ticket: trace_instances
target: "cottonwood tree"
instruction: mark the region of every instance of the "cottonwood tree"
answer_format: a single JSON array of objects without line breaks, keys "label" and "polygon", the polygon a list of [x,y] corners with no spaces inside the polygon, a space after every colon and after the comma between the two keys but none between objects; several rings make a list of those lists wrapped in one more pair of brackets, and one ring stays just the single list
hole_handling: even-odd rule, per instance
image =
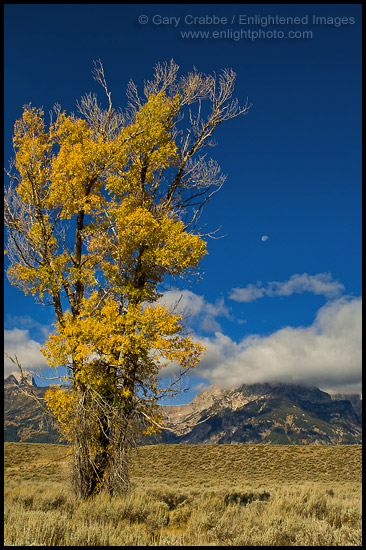
[{"label": "cottonwood tree", "polygon": [[157,430],[160,424],[158,400],[168,392],[176,391],[172,383],[168,388],[160,385],[158,375],[168,364],[177,363],[183,373],[199,362],[205,348],[184,333],[182,316],[162,301],[161,283],[166,279],[180,277],[195,269],[206,252],[205,236],[197,223],[203,207],[221,187],[225,179],[218,164],[205,154],[217,125],[249,111],[248,103],[242,107],[232,98],[235,78],[233,70],[224,70],[219,76],[202,74],[195,70],[185,76],[178,76],[178,67],[173,61],[168,64],[157,64],[152,80],[145,82],[142,95],[132,81],[127,89],[128,105],[124,112],[114,109],[101,62],[95,62],[94,77],[105,90],[107,107],[101,107],[95,95],[87,94],[78,104],[78,114],[68,115],[57,105],[47,127],[42,109],[26,104],[14,130],[15,159],[7,172],[9,179],[5,194],[5,221],[9,237],[7,251],[10,264],[7,274],[12,283],[41,302],[53,304],[56,317],[55,329],[41,350],[52,367],[66,366],[69,391],[54,385],[47,392],[45,398],[49,408],[60,423],[60,431],[73,448],[73,484],[78,495],[86,498],[105,489],[111,494],[125,491],[128,484],[128,454],[134,434],[142,429],[146,433]]}]

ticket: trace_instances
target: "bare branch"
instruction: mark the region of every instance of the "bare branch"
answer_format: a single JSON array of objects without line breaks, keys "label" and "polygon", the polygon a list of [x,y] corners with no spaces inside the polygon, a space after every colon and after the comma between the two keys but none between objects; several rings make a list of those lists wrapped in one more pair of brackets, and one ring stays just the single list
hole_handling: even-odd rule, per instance
[{"label": "bare branch", "polygon": [[144,84],[144,94],[146,98],[150,97],[152,94],[156,95],[160,93],[166,92],[174,83],[176,80],[177,74],[179,67],[172,59],[169,64],[165,63],[158,63],[155,67],[154,75],[154,79],[150,81],[146,81]]}]

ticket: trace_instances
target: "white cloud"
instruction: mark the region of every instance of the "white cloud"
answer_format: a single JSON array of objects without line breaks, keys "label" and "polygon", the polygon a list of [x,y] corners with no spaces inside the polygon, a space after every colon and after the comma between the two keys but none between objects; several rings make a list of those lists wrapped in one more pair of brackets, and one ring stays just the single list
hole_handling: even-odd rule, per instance
[{"label": "white cloud", "polygon": [[248,384],[274,381],[317,386],[327,391],[361,391],[361,343],[362,303],[361,298],[349,299],[344,298],[329,302],[318,311],[315,321],[311,326],[298,328],[286,327],[268,336],[250,336],[237,343],[220,332],[216,333],[214,338],[199,338],[206,347],[206,355],[192,372],[192,374],[220,385],[234,387],[244,383]]},{"label": "white cloud", "polygon": [[[35,371],[42,371],[48,368],[48,364],[44,357],[40,352],[41,344],[29,337],[29,330],[14,328],[11,330],[4,330],[4,351],[13,358],[16,355],[23,369]],[[6,376],[11,372],[17,370],[17,366],[12,363],[8,357],[4,356],[4,375]]]},{"label": "white cloud", "polygon": [[173,289],[175,290],[166,291],[159,302],[167,302],[168,306],[175,307],[175,313],[182,313],[191,322],[195,322],[199,324],[199,329],[205,332],[211,332],[220,331],[221,327],[216,317],[221,317],[230,318],[230,311],[226,306],[223,298],[219,298],[213,303],[207,302],[204,297],[188,290],[183,290]]},{"label": "white cloud", "polygon": [[264,286],[259,281],[256,285],[250,284],[243,288],[239,287],[233,288],[229,297],[232,300],[238,302],[252,302],[264,296],[288,296],[295,293],[309,292],[318,295],[322,295],[329,299],[339,297],[344,291],[344,286],[340,283],[332,278],[331,274],[327,273],[321,273],[314,275],[305,274],[295,274],[291,276],[289,280],[282,282],[273,281]]},{"label": "white cloud", "polygon": [[251,302],[263,297],[266,293],[266,289],[260,286],[260,282],[256,285],[252,284],[248,284],[245,288],[233,288],[230,295],[229,294],[229,299],[238,302]]}]

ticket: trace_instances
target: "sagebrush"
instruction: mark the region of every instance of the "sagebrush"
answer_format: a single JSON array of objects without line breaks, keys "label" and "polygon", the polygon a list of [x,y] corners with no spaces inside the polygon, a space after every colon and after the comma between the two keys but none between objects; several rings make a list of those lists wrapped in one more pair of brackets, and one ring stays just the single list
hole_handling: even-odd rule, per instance
[{"label": "sagebrush", "polygon": [[361,522],[361,446],[329,447],[305,447],[229,445],[158,445],[136,449],[132,462],[132,487],[128,495],[112,497],[102,493],[85,503],[77,499],[65,482],[68,465],[65,446],[36,444],[6,443],[5,448],[5,544],[21,546],[210,546],[358,546],[362,545]]}]

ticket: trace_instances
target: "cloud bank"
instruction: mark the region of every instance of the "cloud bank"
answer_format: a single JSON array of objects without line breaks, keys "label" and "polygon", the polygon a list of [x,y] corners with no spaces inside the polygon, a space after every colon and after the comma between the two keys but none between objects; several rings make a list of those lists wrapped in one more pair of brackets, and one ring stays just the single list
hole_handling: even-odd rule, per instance
[{"label": "cloud bank", "polygon": [[[362,299],[343,296],[344,287],[328,274],[296,274],[284,282],[273,282],[266,285],[249,285],[244,288],[232,290],[230,297],[234,301],[249,302],[264,296],[289,296],[294,293],[307,292],[324,295],[329,301],[318,310],[313,323],[306,327],[285,327],[268,335],[250,335],[236,342],[224,333],[218,320],[222,317],[238,323],[222,297],[210,304],[204,297],[187,290],[172,290],[165,293],[161,300],[188,316],[189,325],[193,327],[194,338],[206,346],[206,354],[197,367],[191,371],[191,375],[225,387],[236,387],[242,384],[270,382],[282,382],[315,386],[330,392],[352,392],[361,393],[362,337]],[[39,349],[38,335],[32,338],[27,327],[32,325],[31,320],[16,319],[23,328],[13,328],[4,332],[4,349],[10,356],[16,354],[23,368],[40,372],[49,367]],[[5,375],[15,370],[15,366],[5,357]],[[173,365],[162,369],[161,376],[173,374],[177,367]],[[40,340],[46,329],[41,326],[39,333]]]},{"label": "cloud bank", "polygon": [[209,381],[227,387],[235,387],[245,383],[282,382],[315,386],[330,392],[361,392],[361,380],[362,302],[361,298],[349,299],[341,298],[328,303],[320,308],[312,325],[308,327],[286,327],[267,336],[249,336],[237,343],[220,332],[216,332],[213,338],[199,338],[206,347],[206,355],[192,373]]}]

